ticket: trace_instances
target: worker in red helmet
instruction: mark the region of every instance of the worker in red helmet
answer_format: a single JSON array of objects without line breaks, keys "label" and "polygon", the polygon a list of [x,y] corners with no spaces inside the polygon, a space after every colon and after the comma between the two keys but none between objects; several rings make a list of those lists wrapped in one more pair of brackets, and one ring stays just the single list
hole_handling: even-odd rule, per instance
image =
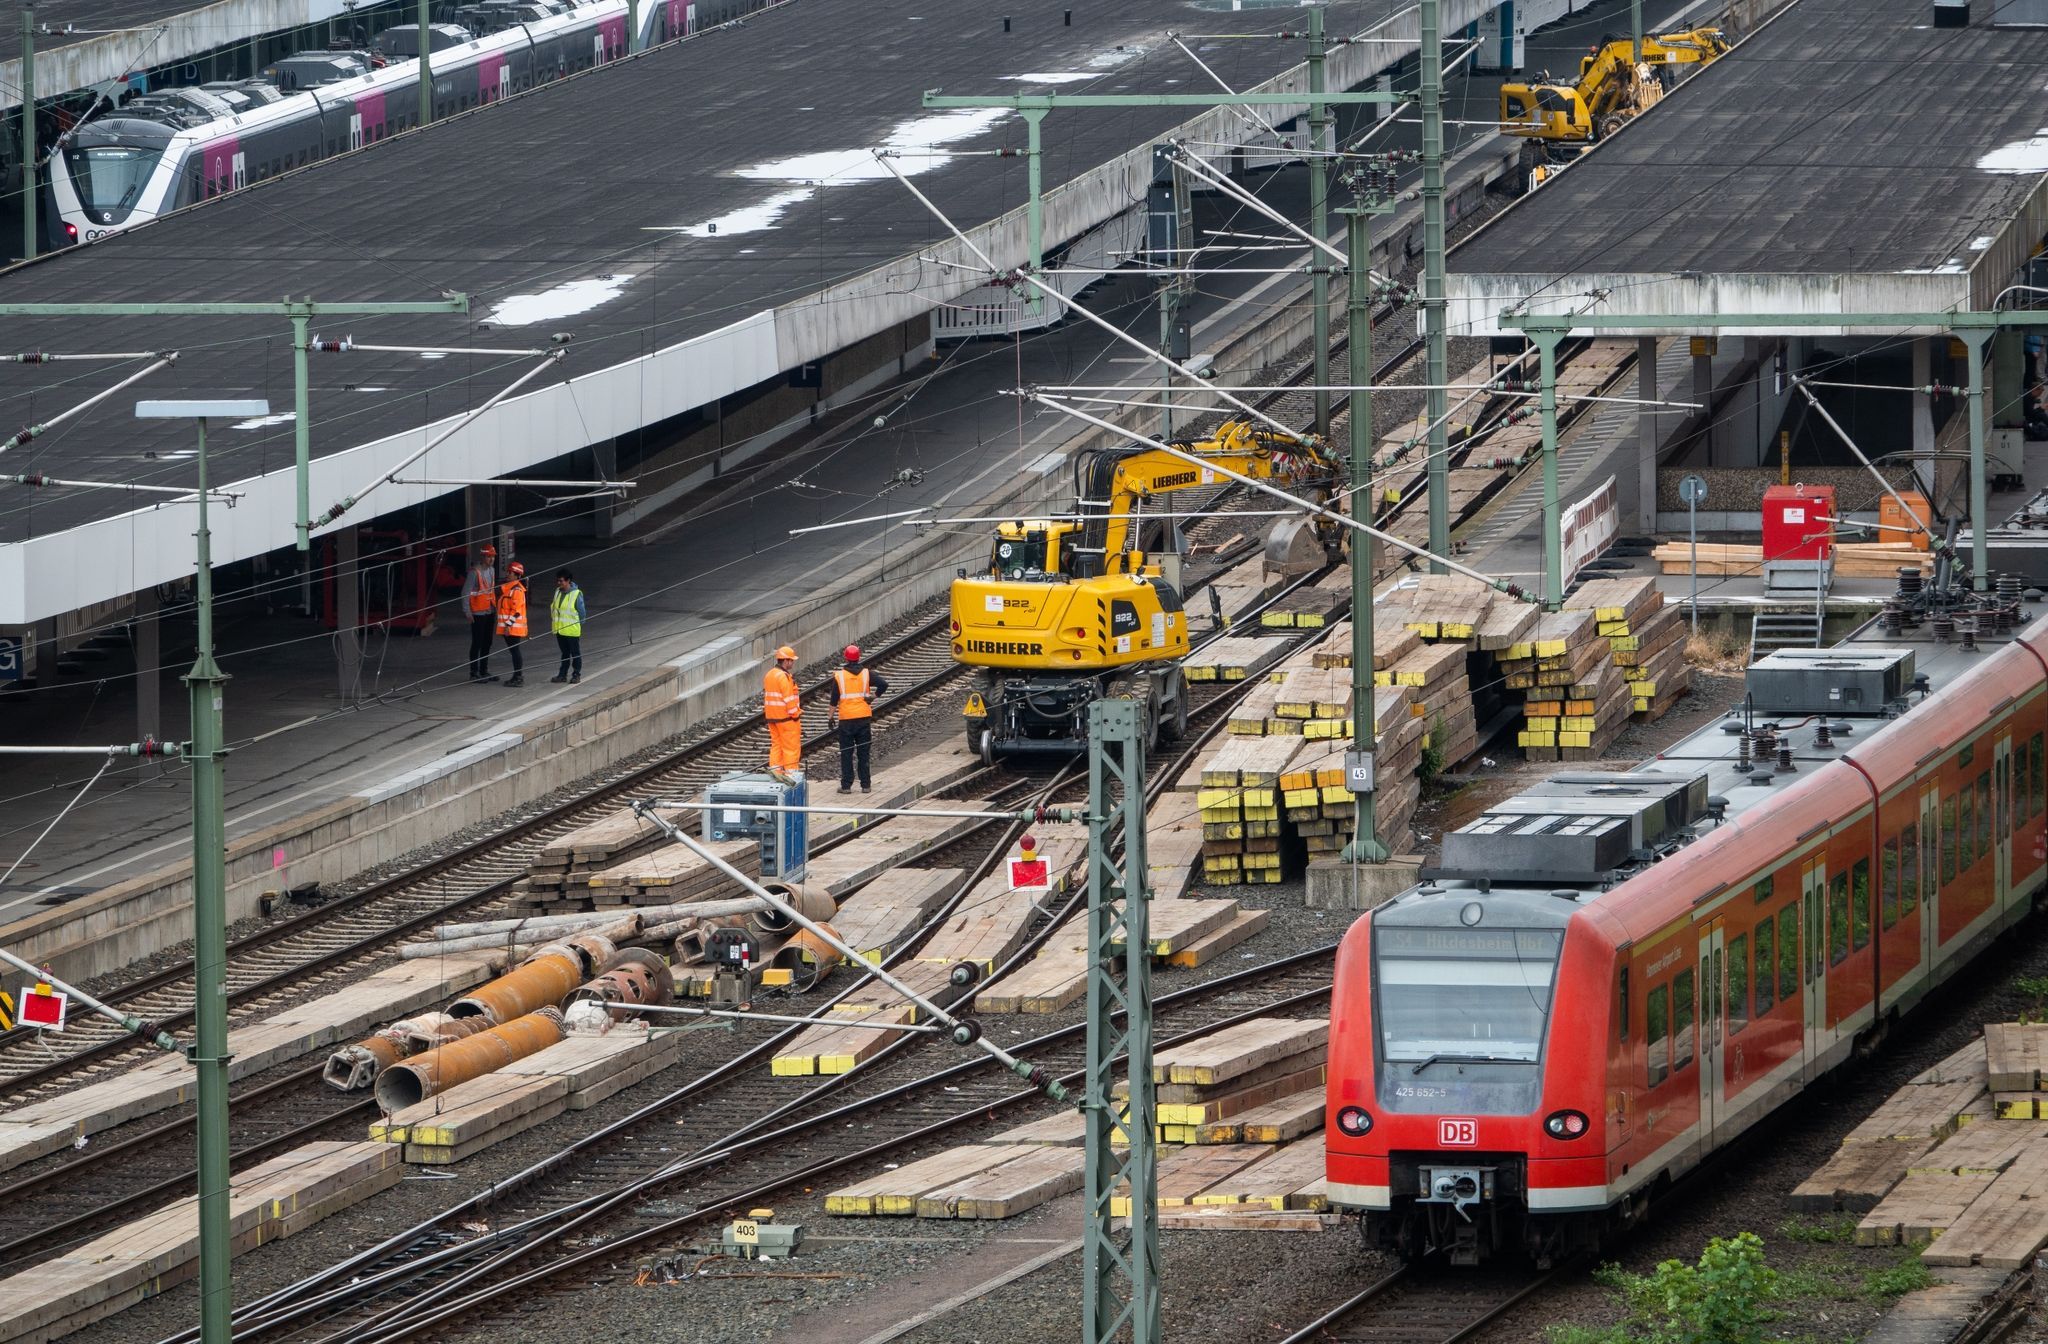
[{"label": "worker in red helmet", "polygon": [[837,720],[840,761],[839,794],[850,793],[857,774],[861,792],[871,792],[872,715],[875,700],[887,691],[887,681],[862,663],[862,650],[855,644],[844,649],[845,666],[832,674],[831,694]]},{"label": "worker in red helmet", "polygon": [[498,629],[498,585],[496,573],[497,549],[487,542],[477,551],[477,558],[466,576],[462,596],[471,624],[469,656],[469,680],[473,682],[497,681],[496,677],[488,676],[488,657]]},{"label": "worker in red helmet", "polygon": [[801,768],[801,693],[793,674],[797,656],[793,647],[784,644],[775,651],[773,664],[764,675],[764,715],[770,735],[768,770],[779,777],[789,777]]}]

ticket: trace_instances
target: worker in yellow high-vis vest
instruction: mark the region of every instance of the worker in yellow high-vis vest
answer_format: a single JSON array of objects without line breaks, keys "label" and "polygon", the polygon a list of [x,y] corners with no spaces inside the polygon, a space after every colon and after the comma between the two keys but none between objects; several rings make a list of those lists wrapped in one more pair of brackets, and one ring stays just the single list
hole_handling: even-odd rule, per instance
[{"label": "worker in yellow high-vis vest", "polygon": [[550,604],[551,628],[557,640],[559,656],[558,674],[550,680],[556,683],[580,683],[582,664],[580,643],[587,612],[583,591],[576,585],[571,570],[564,568],[557,571],[557,585]]}]

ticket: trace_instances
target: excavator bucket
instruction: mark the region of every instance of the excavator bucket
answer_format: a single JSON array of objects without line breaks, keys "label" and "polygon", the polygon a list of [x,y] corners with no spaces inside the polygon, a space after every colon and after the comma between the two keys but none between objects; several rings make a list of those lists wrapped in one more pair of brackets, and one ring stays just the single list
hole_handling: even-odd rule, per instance
[{"label": "excavator bucket", "polygon": [[1268,570],[1291,576],[1312,572],[1322,566],[1326,559],[1321,542],[1308,519],[1280,519],[1268,532],[1265,540],[1264,557]]}]

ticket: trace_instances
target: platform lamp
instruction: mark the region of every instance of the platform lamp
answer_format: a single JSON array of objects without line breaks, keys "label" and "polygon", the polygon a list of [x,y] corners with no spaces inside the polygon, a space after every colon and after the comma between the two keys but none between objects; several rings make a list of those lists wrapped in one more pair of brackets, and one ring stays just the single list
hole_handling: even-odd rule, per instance
[{"label": "platform lamp", "polygon": [[190,693],[190,745],[186,754],[193,778],[193,890],[196,1042],[189,1055],[197,1070],[198,1194],[200,1232],[201,1338],[203,1344],[229,1344],[231,1315],[226,977],[222,691],[226,678],[214,660],[206,435],[208,420],[245,420],[269,415],[267,400],[149,400],[136,403],[136,418],[193,420],[197,429],[196,657],[185,679]]}]

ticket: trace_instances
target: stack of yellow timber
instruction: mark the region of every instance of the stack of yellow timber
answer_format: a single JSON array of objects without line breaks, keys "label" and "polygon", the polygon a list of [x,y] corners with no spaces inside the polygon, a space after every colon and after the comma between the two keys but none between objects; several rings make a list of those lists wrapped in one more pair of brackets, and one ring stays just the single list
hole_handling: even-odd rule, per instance
[{"label": "stack of yellow timber", "polygon": [[1262,682],[1243,694],[1229,712],[1226,726],[1229,734],[1240,736],[1262,736],[1268,734],[1270,722],[1277,717],[1276,708],[1278,683],[1269,679]]},{"label": "stack of yellow timber", "polygon": [[1666,603],[1654,580],[1647,577],[1595,580],[1583,585],[1565,601],[1566,609],[1592,610],[1596,618],[1598,635],[1606,639],[1629,687],[1636,722],[1655,722],[1690,688],[1690,666],[1685,660],[1683,646],[1685,627],[1679,609]]},{"label": "stack of yellow timber", "polygon": [[[1328,1020],[1256,1018],[1194,1042],[1155,1052],[1153,1072],[1159,1140],[1170,1143],[1199,1143],[1202,1129],[1235,1119],[1241,1130],[1244,1116],[1280,1100],[1323,1090]],[[1219,1136],[1222,1130],[1212,1130],[1210,1142],[1234,1142]]]},{"label": "stack of yellow timber", "polygon": [[1272,601],[1260,616],[1261,627],[1267,629],[1320,629],[1326,626],[1334,614],[1350,599],[1350,580],[1348,571],[1338,570],[1318,583],[1300,587]]},{"label": "stack of yellow timber", "polygon": [[[1353,744],[1349,737],[1309,744],[1280,779],[1283,814],[1312,857],[1341,852],[1356,828],[1356,801],[1345,783],[1344,757]],[[1420,798],[1420,783],[1415,773],[1426,732],[1425,721],[1413,713],[1413,688],[1401,686],[1376,687],[1376,827],[1383,842],[1393,846],[1404,834]]]},{"label": "stack of yellow timber", "polygon": [[1190,682],[1232,682],[1246,680],[1258,676],[1282,656],[1291,645],[1284,639],[1232,636],[1211,641],[1202,648],[1192,651],[1183,662],[1183,676]]},{"label": "stack of yellow timber", "polygon": [[[1383,671],[1421,645],[1421,636],[1402,620],[1391,620],[1383,616],[1375,621],[1373,656],[1375,671]],[[1352,627],[1348,618],[1334,624],[1325,638],[1312,652],[1311,663],[1315,668],[1348,669],[1352,664]]]},{"label": "stack of yellow timber", "polygon": [[1219,747],[1199,765],[1198,807],[1202,824],[1202,874],[1207,884],[1278,883],[1281,879],[1281,831],[1278,792],[1280,778],[1304,743],[1297,736],[1225,737]]},{"label": "stack of yellow timber", "polygon": [[1012,1216],[1081,1187],[1086,1150],[1077,1144],[1024,1142],[968,1144],[868,1177],[826,1194],[825,1213],[840,1216],[911,1216],[953,1219],[998,1219]]},{"label": "stack of yellow timber", "polygon": [[1467,648],[1463,643],[1440,643],[1416,650],[1374,676],[1377,684],[1412,688],[1411,713],[1420,720],[1447,765],[1463,759],[1476,749],[1476,721],[1467,662]]},{"label": "stack of yellow timber", "polygon": [[1321,737],[1341,735],[1333,725],[1345,720],[1351,711],[1352,680],[1348,669],[1321,668],[1292,665],[1283,665],[1284,673],[1278,683],[1274,703],[1274,717],[1267,725],[1267,733]]},{"label": "stack of yellow timber", "polygon": [[1506,688],[1524,693],[1524,724],[1517,739],[1531,760],[1593,759],[1601,755],[1626,721],[1632,707],[1628,681],[1614,661],[1609,642],[1599,636],[1593,610],[1569,610],[1542,617],[1532,639],[1503,651],[1500,663]]},{"label": "stack of yellow timber", "polygon": [[[1906,545],[1883,543],[1850,543],[1835,545],[1834,572],[1837,578],[1895,578],[1900,567],[1914,567],[1924,574],[1932,574],[1933,554]],[[1762,546],[1703,542],[1698,545],[1698,574],[1709,576],[1751,576],[1763,574]],[[1659,545],[1653,553],[1664,574],[1673,575],[1691,573],[1692,547],[1688,541],[1674,541]]]},{"label": "stack of yellow timber", "polygon": [[[186,1197],[0,1281],[0,1341],[38,1342],[62,1338],[194,1277],[200,1272],[197,1195]],[[294,1235],[333,1214],[398,1183],[404,1174],[397,1150],[381,1144],[318,1140],[233,1175],[226,1197],[232,1252],[238,1256],[279,1238]]]},{"label": "stack of yellow timber", "polygon": [[1496,596],[1494,590],[1460,575],[1425,575],[1405,600],[1410,612],[1407,624],[1426,641],[1467,642],[1475,639],[1481,627],[1489,625],[1489,612]]}]

